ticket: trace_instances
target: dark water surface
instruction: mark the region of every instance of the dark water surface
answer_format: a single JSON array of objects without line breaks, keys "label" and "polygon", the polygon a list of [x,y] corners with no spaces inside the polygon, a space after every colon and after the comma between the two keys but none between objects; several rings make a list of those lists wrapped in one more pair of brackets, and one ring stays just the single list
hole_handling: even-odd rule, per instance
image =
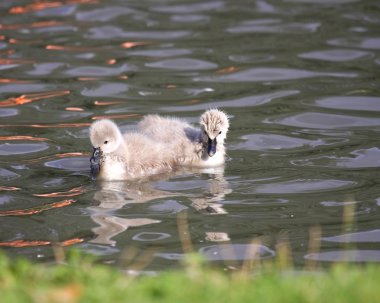
[{"label": "dark water surface", "polygon": [[[89,0],[27,1],[8,0],[0,3],[0,245],[9,255],[22,255],[36,261],[47,262],[54,260],[52,244],[72,246],[99,256],[103,262],[123,266],[137,260],[141,268],[154,271],[173,267],[189,250],[199,251],[212,261],[238,264],[246,258],[275,258],[278,243],[289,242],[296,267],[311,261],[330,262],[344,258],[352,262],[380,261],[380,135],[380,5],[377,1],[333,0],[267,0],[191,1],[159,0],[155,1]],[[180,116],[196,124],[200,113],[211,107],[221,108],[230,115],[231,127],[227,140],[228,160],[224,171],[189,171],[147,182],[123,182],[93,183],[89,177],[89,160],[91,148],[88,137],[88,125],[102,116],[114,119],[124,131],[132,130],[142,116],[149,113]]]}]

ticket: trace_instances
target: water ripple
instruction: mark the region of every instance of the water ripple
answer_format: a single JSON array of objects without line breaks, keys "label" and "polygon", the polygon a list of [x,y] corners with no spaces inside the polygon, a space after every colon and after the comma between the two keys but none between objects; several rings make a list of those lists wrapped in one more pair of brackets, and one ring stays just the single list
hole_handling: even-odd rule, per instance
[{"label": "water ripple", "polygon": [[129,56],[140,56],[157,58],[166,57],[173,57],[177,56],[188,55],[192,53],[191,51],[187,49],[163,48],[164,49],[159,49],[141,50],[131,51],[129,52]]},{"label": "water ripple", "polygon": [[194,14],[190,15],[188,14],[184,15],[180,14],[182,15],[173,15],[172,14],[171,19],[173,22],[184,23],[194,23],[198,25],[200,23],[204,23],[209,22],[210,18],[209,16]]},{"label": "water ripple", "polygon": [[294,160],[291,162],[295,165],[310,166],[331,167],[354,168],[375,168],[380,167],[380,149],[376,147],[372,147],[374,148],[356,150],[350,153],[352,155],[349,157],[341,157],[329,155],[300,160]]},{"label": "water ripple", "polygon": [[363,127],[376,126],[380,126],[380,119],[374,118],[368,118],[364,117],[343,115],[331,114],[308,112],[299,114],[288,117],[277,119],[267,119],[263,122],[268,123],[274,123],[284,125],[306,128],[329,129],[342,128]]},{"label": "water ripple", "polygon": [[224,7],[224,5],[225,5],[223,1],[211,1],[207,2],[203,2],[184,4],[176,5],[172,5],[164,6],[166,5],[154,6],[150,9],[153,11],[164,13],[177,14],[181,13],[182,14],[190,14],[209,11],[213,11]]},{"label": "water ripple", "polygon": [[339,62],[350,61],[365,58],[373,57],[373,53],[365,51],[354,50],[344,49],[335,49],[333,50],[315,51],[299,54],[300,58],[320,60],[327,61],[335,62]]},{"label": "water ripple", "polygon": [[18,115],[19,111],[17,109],[11,108],[1,108],[0,111],[0,117],[6,117]]},{"label": "water ripple", "polygon": [[342,261],[347,262],[380,262],[380,250],[337,250],[335,251],[328,251],[317,253],[313,253],[305,255],[305,259],[320,261],[334,262],[338,262]]},{"label": "water ripple", "polygon": [[380,111],[380,97],[358,96],[338,96],[336,97],[329,97],[317,100],[315,102],[316,105],[321,107],[337,109],[348,110],[353,110],[376,111]]},{"label": "water ripple", "polygon": [[87,66],[77,67],[70,69],[66,70],[64,73],[68,75],[80,77],[81,76],[97,77],[112,76],[117,76],[128,71],[134,70],[136,68],[133,66],[125,64],[124,64],[119,67],[111,67],[91,66]]},{"label": "water ripple", "polygon": [[275,257],[275,252],[267,247],[263,245],[251,244],[220,244],[217,245],[202,247],[199,251],[206,259],[214,261],[223,260],[239,260],[262,259],[266,259]]},{"label": "water ripple", "polygon": [[285,0],[285,2],[292,3],[298,3],[313,4],[317,4],[325,6],[326,5],[332,5],[343,4],[357,2],[360,0]]},{"label": "water ripple", "polygon": [[331,45],[342,47],[355,47],[359,48],[375,50],[379,50],[380,48],[380,38],[376,37],[356,37],[354,38],[337,38],[328,40],[327,43]]},{"label": "water ripple", "polygon": [[44,17],[60,17],[69,16],[73,15],[77,8],[77,6],[75,5],[60,5],[56,7],[48,7],[48,6],[45,8],[35,12],[36,17],[37,16]]},{"label": "water ripple", "polygon": [[55,87],[53,85],[45,84],[30,84],[25,83],[21,84],[6,84],[0,85],[0,93],[25,93],[38,92],[42,91],[53,90]]},{"label": "water ripple", "polygon": [[272,149],[276,150],[285,149],[290,149],[305,146],[315,147],[321,145],[327,145],[327,142],[321,139],[314,140],[310,140],[280,135],[270,134],[251,134],[244,136],[240,138],[246,141],[235,145],[233,149],[258,150],[268,150]]},{"label": "water ripple", "polygon": [[276,99],[285,97],[295,95],[299,93],[299,91],[293,90],[288,90],[286,91],[274,91],[276,92],[260,95],[255,95],[249,96],[223,101],[214,102],[210,102],[203,104],[197,104],[185,106],[180,106],[180,105],[168,107],[163,107],[162,110],[167,111],[173,112],[182,111],[187,111],[206,110],[210,108],[217,108],[252,107],[261,105],[266,104]]},{"label": "water ripple", "polygon": [[227,75],[217,76],[209,76],[194,78],[195,81],[225,82],[251,82],[274,81],[280,81],[302,79],[318,77],[327,77],[350,78],[358,77],[358,73],[343,73],[321,72],[317,72],[297,69],[283,68],[262,68],[254,68],[236,72]]},{"label": "water ripple", "polygon": [[188,209],[188,207],[181,204],[174,200],[168,200],[158,203],[155,204],[149,207],[150,210],[154,212],[157,212],[163,214],[175,214],[180,212],[186,209]]},{"label": "water ripple", "polygon": [[97,82],[97,85],[92,85],[95,87],[87,88],[85,87],[81,92],[82,96],[95,97],[101,97],[118,96],[123,93],[127,91],[128,91],[129,87],[127,84],[119,83],[102,83]]},{"label": "water ripple", "polygon": [[230,55],[229,58],[232,61],[240,63],[252,63],[265,62],[272,61],[276,58],[275,57],[274,55],[266,54],[246,54],[242,55]]},{"label": "water ripple", "polygon": [[136,235],[134,235],[132,239],[138,241],[147,242],[154,241],[158,241],[166,239],[171,237],[172,236],[166,233],[150,232],[143,232]]},{"label": "water ripple", "polygon": [[127,32],[118,27],[114,26],[103,26],[101,27],[92,27],[86,37],[90,39],[96,39],[98,40],[120,38],[139,39],[160,40],[173,39],[177,39],[185,37],[190,35],[192,33],[189,31],[182,30],[172,31],[129,31]]},{"label": "water ripple", "polygon": [[309,179],[307,180],[294,180],[282,182],[266,184],[257,185],[254,191],[258,193],[273,194],[290,194],[297,193],[318,192],[322,191],[340,189],[353,186],[357,183],[353,181],[335,180],[332,179],[328,180]]},{"label": "water ripple", "polygon": [[4,168],[1,168],[0,166],[0,180],[5,180],[7,181],[19,178],[21,175]]},{"label": "water ripple", "polygon": [[37,63],[33,65],[33,68],[35,69],[26,72],[27,74],[37,76],[49,75],[57,69],[64,66],[64,64],[60,62],[50,62],[48,63]]},{"label": "water ripple", "polygon": [[321,24],[316,22],[312,23],[289,23],[283,22],[279,19],[256,19],[256,20],[243,21],[240,25],[231,27],[227,29],[227,32],[232,33],[275,33],[279,34],[284,33],[288,34],[307,33],[312,33],[317,31]]},{"label": "water ripple", "polygon": [[89,171],[89,158],[87,157],[71,157],[67,158],[64,158],[56,160],[46,162],[44,165],[48,167],[56,168],[61,169],[73,171]]},{"label": "water ripple", "polygon": [[154,62],[145,64],[146,66],[150,67],[166,69],[175,70],[203,70],[214,69],[218,66],[214,63],[206,61],[193,59],[189,58],[180,58],[178,59],[171,59]]},{"label": "water ripple", "polygon": [[326,237],[322,237],[323,242],[324,241],[342,243],[369,243],[376,242],[380,243],[380,230],[376,228],[376,230],[365,231],[352,233],[342,234],[342,235]]},{"label": "water ripple", "polygon": [[43,151],[49,148],[49,145],[45,143],[3,143],[5,144],[0,144],[0,156],[15,155],[34,153]]},{"label": "water ripple", "polygon": [[89,21],[94,22],[98,21],[102,22],[106,22],[118,17],[125,15],[130,15],[136,13],[136,10],[134,10],[124,6],[111,6],[107,7],[103,7],[98,9],[96,9],[89,11],[79,12],[75,15],[79,21]]}]

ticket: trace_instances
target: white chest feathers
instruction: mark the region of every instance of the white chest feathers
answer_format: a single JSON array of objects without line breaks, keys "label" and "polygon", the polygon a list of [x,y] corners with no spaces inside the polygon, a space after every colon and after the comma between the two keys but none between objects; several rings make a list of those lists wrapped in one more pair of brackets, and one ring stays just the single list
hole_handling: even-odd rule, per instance
[{"label": "white chest feathers", "polygon": [[125,179],[127,175],[126,166],[125,164],[118,160],[110,157],[106,157],[104,160],[103,165],[102,165],[99,177],[102,179],[109,180],[121,180]]},{"label": "white chest feathers", "polygon": [[216,154],[211,157],[208,157],[207,155],[206,159],[201,159],[199,165],[199,166],[204,167],[210,167],[219,166],[223,164],[225,160],[224,153],[225,152],[217,152]]}]

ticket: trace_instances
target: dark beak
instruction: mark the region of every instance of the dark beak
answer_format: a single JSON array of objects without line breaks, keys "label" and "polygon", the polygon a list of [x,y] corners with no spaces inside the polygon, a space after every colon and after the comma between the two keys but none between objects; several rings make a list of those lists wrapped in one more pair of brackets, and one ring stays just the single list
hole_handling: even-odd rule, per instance
[{"label": "dark beak", "polygon": [[91,176],[92,180],[95,180],[100,170],[100,163],[101,157],[102,151],[101,153],[100,147],[96,148],[93,148],[93,153],[91,158],[90,158]]},{"label": "dark beak", "polygon": [[208,139],[207,152],[210,157],[212,157],[216,152],[216,148],[217,142],[215,137],[212,141],[209,137]]}]

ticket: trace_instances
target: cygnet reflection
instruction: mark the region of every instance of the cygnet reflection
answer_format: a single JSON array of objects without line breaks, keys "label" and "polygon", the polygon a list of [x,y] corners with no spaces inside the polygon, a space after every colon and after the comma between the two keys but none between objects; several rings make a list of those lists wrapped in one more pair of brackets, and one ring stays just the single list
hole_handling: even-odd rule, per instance
[{"label": "cygnet reflection", "polygon": [[[125,205],[133,203],[143,203],[157,199],[168,198],[175,201],[177,197],[185,197],[191,201],[190,205],[196,209],[196,210],[206,214],[226,214],[227,212],[223,207],[222,202],[227,194],[231,192],[228,182],[224,179],[224,170],[222,166],[217,168],[197,169],[188,169],[168,175],[162,175],[147,179],[138,181],[102,181],[98,183],[99,188],[94,195],[94,199],[97,205],[88,208],[92,219],[98,226],[92,229],[95,236],[90,242],[99,244],[115,246],[116,244],[115,237],[129,228],[161,223],[161,221],[147,217],[139,218],[125,218],[121,217],[116,214],[117,210],[122,209]],[[167,181],[170,177],[173,178],[190,173],[203,173],[207,174],[206,186],[204,191],[200,193],[186,193],[178,191],[160,190],[156,188],[158,181]],[[206,232],[206,240],[213,241],[211,236]],[[228,239],[228,234],[223,238]]]}]

